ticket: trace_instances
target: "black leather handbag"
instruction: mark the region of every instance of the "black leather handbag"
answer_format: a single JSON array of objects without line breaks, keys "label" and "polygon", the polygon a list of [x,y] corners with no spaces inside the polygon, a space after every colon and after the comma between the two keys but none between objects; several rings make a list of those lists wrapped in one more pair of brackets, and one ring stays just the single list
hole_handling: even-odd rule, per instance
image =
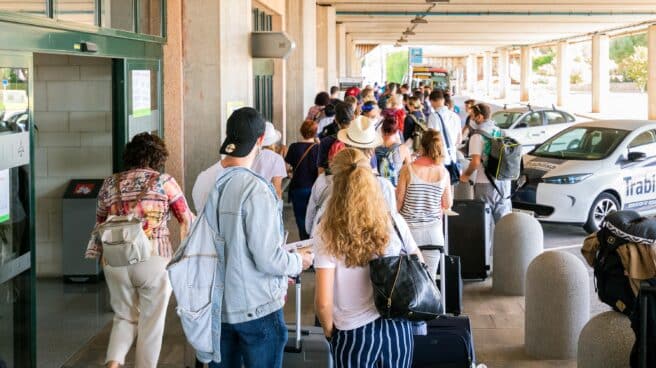
[{"label": "black leather handbag", "polygon": [[[441,313],[442,309],[440,292],[425,265],[420,262],[417,254],[407,255],[403,249],[400,255],[376,258],[369,262],[370,276],[374,291],[374,300],[376,308],[383,318],[403,318],[414,321],[427,321],[437,318]],[[405,248],[405,244],[396,224],[392,218],[395,231]]]}]

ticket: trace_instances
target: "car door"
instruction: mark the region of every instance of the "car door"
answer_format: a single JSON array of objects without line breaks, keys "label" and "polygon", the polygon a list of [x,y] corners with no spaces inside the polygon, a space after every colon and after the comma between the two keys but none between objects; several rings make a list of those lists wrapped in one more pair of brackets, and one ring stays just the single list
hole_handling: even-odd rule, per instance
[{"label": "car door", "polygon": [[544,116],[545,124],[544,129],[546,132],[544,140],[550,138],[558,133],[563,130],[573,125],[575,120],[571,115],[555,110],[547,110],[543,112]]},{"label": "car door", "polygon": [[[646,215],[656,213],[656,129],[648,130],[636,136],[627,146],[626,152],[622,160],[622,172],[624,188],[625,200],[624,208],[638,211],[642,214]],[[631,159],[631,154],[635,155],[640,153],[645,154],[644,158],[637,158]]]}]

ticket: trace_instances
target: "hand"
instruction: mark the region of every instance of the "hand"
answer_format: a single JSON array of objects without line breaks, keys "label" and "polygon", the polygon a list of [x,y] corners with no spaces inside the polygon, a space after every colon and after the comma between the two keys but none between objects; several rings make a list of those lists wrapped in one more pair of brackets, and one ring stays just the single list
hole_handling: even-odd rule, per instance
[{"label": "hand", "polygon": [[459,182],[465,183],[469,183],[470,176],[468,175],[462,174],[459,179],[461,181]]},{"label": "hand", "polygon": [[314,255],[311,250],[311,249],[305,249],[298,251],[302,258],[302,266],[303,270],[306,270],[313,265]]}]

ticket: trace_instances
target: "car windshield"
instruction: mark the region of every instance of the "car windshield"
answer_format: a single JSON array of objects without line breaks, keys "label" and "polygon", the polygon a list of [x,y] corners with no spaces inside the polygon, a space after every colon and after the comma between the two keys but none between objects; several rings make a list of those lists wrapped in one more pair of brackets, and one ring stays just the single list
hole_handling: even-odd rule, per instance
[{"label": "car windshield", "polygon": [[563,131],[536,148],[531,154],[540,157],[551,157],[575,160],[597,160],[602,159],[611,154],[624,138],[628,135],[629,131],[625,130],[608,128],[588,127],[574,127]]},{"label": "car windshield", "polygon": [[525,113],[523,112],[518,112],[500,111],[492,114],[492,119],[495,123],[500,129],[506,129],[510,128],[513,123],[522,115]]}]

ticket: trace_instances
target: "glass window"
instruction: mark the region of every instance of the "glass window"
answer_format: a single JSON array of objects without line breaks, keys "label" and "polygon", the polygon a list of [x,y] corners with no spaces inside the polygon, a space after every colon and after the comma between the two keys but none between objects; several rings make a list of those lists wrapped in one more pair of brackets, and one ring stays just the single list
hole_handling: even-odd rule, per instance
[{"label": "glass window", "polygon": [[654,131],[646,131],[637,137],[629,144],[628,148],[632,148],[646,145],[651,144],[656,142],[656,132]]},{"label": "glass window", "polygon": [[560,133],[539,146],[532,154],[539,157],[551,157],[576,160],[597,160],[602,159],[611,154],[624,138],[628,135],[629,131],[616,129],[588,127],[583,127],[579,128],[570,128]]},{"label": "glass window", "polygon": [[566,123],[567,119],[560,112],[556,111],[545,111],[545,117],[548,125],[552,125]]},{"label": "glass window", "polygon": [[493,114],[492,119],[495,123],[500,129],[507,129],[524,113],[520,112],[515,112],[501,111]]},{"label": "glass window", "polygon": [[46,16],[46,1],[40,0],[0,0],[0,11],[5,11],[23,13]]},{"label": "glass window", "polygon": [[128,31],[133,32],[134,30],[134,0],[103,0],[101,10],[102,8],[101,21],[103,27]]},{"label": "glass window", "polygon": [[0,78],[2,85],[0,88],[0,135],[23,132],[29,129],[28,74],[28,69],[24,68],[0,68]]},{"label": "glass window", "polygon": [[162,35],[162,21],[161,17],[162,13],[162,0],[141,0],[139,3],[139,33],[160,36]]},{"label": "glass window", "polygon": [[519,123],[516,127],[517,128],[528,127],[534,127],[541,126],[542,124],[542,119],[539,112],[534,112],[530,114],[525,116]]},{"label": "glass window", "polygon": [[62,20],[79,23],[94,25],[96,22],[96,11],[95,0],[55,0],[55,18]]}]

